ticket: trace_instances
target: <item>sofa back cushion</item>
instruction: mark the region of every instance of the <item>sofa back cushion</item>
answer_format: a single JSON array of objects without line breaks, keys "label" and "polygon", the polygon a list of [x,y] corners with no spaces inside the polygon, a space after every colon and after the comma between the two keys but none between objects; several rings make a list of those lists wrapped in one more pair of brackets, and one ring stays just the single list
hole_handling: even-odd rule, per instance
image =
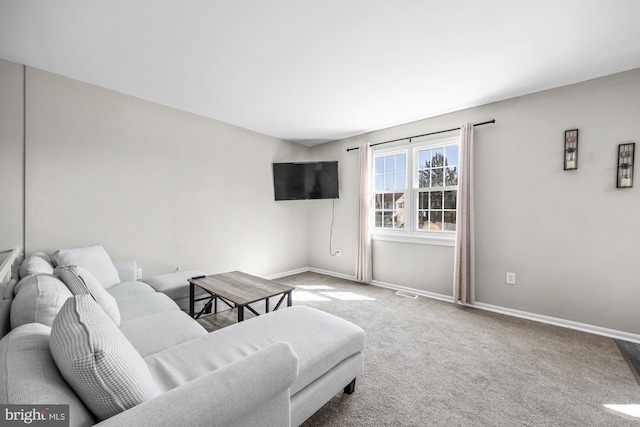
[{"label": "sofa back cushion", "polygon": [[83,267],[93,274],[104,288],[108,288],[121,282],[116,268],[108,254],[100,244],[95,244],[89,246],[78,248],[57,250],[52,256],[55,266],[76,265]]},{"label": "sofa back cushion", "polygon": [[13,292],[17,281],[16,279],[12,278],[8,283],[3,293],[2,298],[0,301],[0,338],[4,337],[11,329],[10,320],[10,314],[12,301],[14,296]]},{"label": "sofa back cushion", "polygon": [[51,326],[55,317],[65,302],[72,294],[64,284],[54,276],[49,274],[28,275],[16,285],[16,293],[11,305],[10,316],[10,323],[12,329],[28,323],[41,323],[48,326]]},{"label": "sofa back cushion", "polygon": [[93,425],[95,421],[93,414],[88,410],[73,390],[62,377],[50,353],[49,344],[50,327],[36,323],[30,323],[14,329],[0,341],[0,404],[24,404],[35,405],[58,404],[70,404],[69,425],[73,427]]},{"label": "sofa back cushion", "polygon": [[113,320],[116,325],[120,326],[121,318],[119,308],[116,299],[103,288],[93,274],[81,267],[73,265],[58,267],[54,270],[54,275],[64,282],[73,295],[90,294],[96,301],[109,317]]},{"label": "sofa back cushion", "polygon": [[144,361],[118,328],[99,306],[90,295],[78,295],[68,299],[53,322],[51,330],[50,346],[53,357],[61,373],[77,394],[99,419],[105,419],[124,411],[158,395],[160,391]]},{"label": "sofa back cushion", "polygon": [[18,284],[18,279],[14,278],[12,278],[6,286],[2,295],[2,299],[5,300],[12,300],[14,297],[14,293],[17,282]]},{"label": "sofa back cushion", "polygon": [[25,258],[20,266],[19,271],[19,278],[22,279],[27,276],[33,274],[53,274],[53,266],[50,257],[46,253],[42,252],[34,252]]}]

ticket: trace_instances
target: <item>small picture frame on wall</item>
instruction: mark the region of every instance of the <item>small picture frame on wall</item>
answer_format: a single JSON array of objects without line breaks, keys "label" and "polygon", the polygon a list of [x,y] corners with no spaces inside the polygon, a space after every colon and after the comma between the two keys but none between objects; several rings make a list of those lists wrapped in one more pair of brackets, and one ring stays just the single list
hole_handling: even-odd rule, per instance
[{"label": "small picture frame on wall", "polygon": [[635,143],[618,144],[618,158],[617,175],[616,188],[633,188]]},{"label": "small picture frame on wall", "polygon": [[578,129],[573,129],[571,130],[566,130],[564,137],[564,170],[578,170]]}]

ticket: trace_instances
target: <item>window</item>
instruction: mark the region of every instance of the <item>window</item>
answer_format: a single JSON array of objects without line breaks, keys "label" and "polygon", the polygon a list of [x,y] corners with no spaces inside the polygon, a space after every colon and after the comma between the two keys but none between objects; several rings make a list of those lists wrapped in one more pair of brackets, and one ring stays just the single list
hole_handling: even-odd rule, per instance
[{"label": "window", "polygon": [[393,236],[399,240],[409,239],[414,240],[436,239],[453,241],[455,235],[459,161],[459,138],[449,138],[414,144],[403,149],[379,150],[374,154],[374,234]]},{"label": "window", "polygon": [[418,202],[417,211],[417,228],[421,230],[444,231],[456,231],[456,215],[458,172],[458,145],[448,145],[431,148],[417,148],[416,152],[418,161],[417,168],[418,175],[417,190],[417,198]]},{"label": "window", "polygon": [[375,183],[375,219],[374,223],[376,228],[391,229],[405,229],[405,197],[407,176],[406,171],[407,156],[405,152],[402,153],[390,154],[383,156],[375,157],[374,177]]}]

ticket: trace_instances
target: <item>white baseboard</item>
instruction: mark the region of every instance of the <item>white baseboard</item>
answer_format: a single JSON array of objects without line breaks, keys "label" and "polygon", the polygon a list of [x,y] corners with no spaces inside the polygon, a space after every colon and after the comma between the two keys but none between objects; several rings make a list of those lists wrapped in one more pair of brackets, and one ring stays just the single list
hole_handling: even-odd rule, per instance
[{"label": "white baseboard", "polygon": [[296,274],[304,273],[310,271],[310,268],[306,267],[302,268],[274,274],[266,276],[263,277],[268,280],[272,280]]},{"label": "white baseboard", "polygon": [[366,283],[358,280],[353,276],[341,273],[310,267],[308,271],[326,275],[344,279],[358,282],[362,283]]},{"label": "white baseboard", "polygon": [[[478,302],[469,306],[475,308],[544,323],[617,339],[640,344],[640,335],[631,333],[573,321],[509,308]],[[453,303],[453,297],[451,296],[429,292],[422,290],[374,280],[367,283],[369,284],[385,288],[409,292],[422,296]],[[360,282],[353,276],[322,269],[308,267],[289,272],[273,275],[273,278],[282,277],[293,274],[303,273],[309,271],[335,277]]]},{"label": "white baseboard", "polygon": [[602,327],[544,315],[533,313],[482,303],[476,302],[472,307],[503,314],[558,326],[609,337],[611,338],[640,344],[640,335],[612,329]]}]

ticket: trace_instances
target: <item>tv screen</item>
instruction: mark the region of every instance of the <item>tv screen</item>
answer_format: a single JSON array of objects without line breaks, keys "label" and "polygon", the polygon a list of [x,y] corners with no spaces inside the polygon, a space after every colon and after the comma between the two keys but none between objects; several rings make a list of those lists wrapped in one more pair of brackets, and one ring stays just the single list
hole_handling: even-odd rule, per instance
[{"label": "tv screen", "polygon": [[275,200],[333,199],[339,197],[338,174],[338,161],[324,161],[326,162],[280,163],[273,163],[273,173]]}]

